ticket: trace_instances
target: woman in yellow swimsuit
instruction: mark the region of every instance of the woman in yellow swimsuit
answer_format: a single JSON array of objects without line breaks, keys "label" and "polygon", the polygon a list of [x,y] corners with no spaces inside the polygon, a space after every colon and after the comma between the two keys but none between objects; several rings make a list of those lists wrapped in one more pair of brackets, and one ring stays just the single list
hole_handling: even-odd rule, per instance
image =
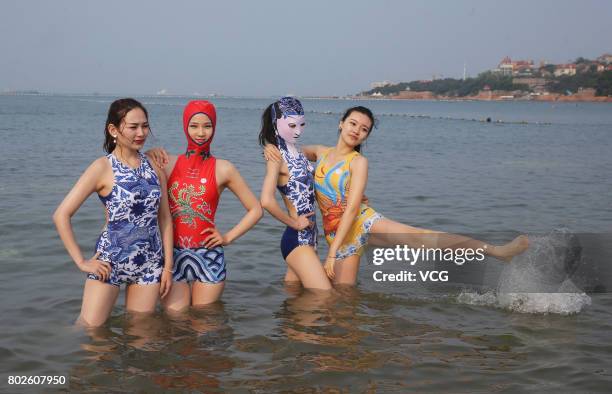
[{"label": "woman in yellow swimsuit", "polygon": [[[418,228],[396,222],[382,216],[362,201],[368,174],[368,160],[359,153],[361,145],[368,137],[374,125],[374,116],[367,107],[357,106],[348,109],[341,119],[339,126],[339,138],[335,147],[315,146],[306,146],[302,149],[308,159],[317,161],[314,178],[316,199],[322,214],[326,239],[330,246],[325,264],[325,271],[335,284],[355,285],[357,278],[360,258],[370,235],[376,236],[377,244],[389,246],[404,244],[413,247],[483,250],[484,254],[506,261],[523,252],[528,246],[529,242],[526,236],[522,235],[502,246],[496,246],[463,236]],[[266,156],[277,161],[278,156],[272,147],[266,147]]]}]

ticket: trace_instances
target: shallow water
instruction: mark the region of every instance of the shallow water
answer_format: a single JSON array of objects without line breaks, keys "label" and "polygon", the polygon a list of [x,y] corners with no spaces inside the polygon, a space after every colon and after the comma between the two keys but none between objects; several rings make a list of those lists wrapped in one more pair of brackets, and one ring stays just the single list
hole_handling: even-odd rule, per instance
[{"label": "shallow water", "polygon": [[[285,269],[278,246],[283,227],[267,214],[253,230],[227,249],[228,283],[222,303],[177,318],[160,314],[150,317],[126,316],[120,301],[106,327],[88,333],[71,326],[79,311],[84,278],[66,254],[51,221],[51,213],[88,164],[102,153],[103,122],[111,97],[14,97],[0,96],[0,171],[5,181],[0,186],[0,370],[0,391],[17,391],[6,384],[8,375],[62,375],[68,377],[70,391],[201,390],[208,392],[309,392],[330,390],[368,392],[607,392],[612,382],[612,297],[609,292],[584,294],[578,292],[547,294],[517,301],[497,287],[477,293],[466,290],[431,293],[415,291],[409,284],[375,284],[365,258],[357,289],[342,289],[331,297],[285,288],[281,280]],[[419,226],[461,233],[495,234],[499,232],[541,234],[563,226],[573,233],[610,233],[612,220],[612,184],[606,177],[612,167],[612,112],[607,104],[499,103],[366,101],[379,116],[379,125],[364,148],[371,165],[367,193],[373,207],[390,218]],[[270,99],[218,99],[218,129],[212,152],[233,162],[258,194],[265,167],[256,140],[261,112]],[[162,146],[178,154],[184,145],[180,122],[184,98],[141,97],[149,110],[153,136],[147,146]],[[356,102],[340,100],[304,100],[308,123],[303,143],[334,144],[340,111]],[[93,195],[72,221],[83,251],[91,251],[104,221],[102,206]],[[238,199],[226,192],[218,209],[217,226],[226,230],[243,214]],[[503,279],[513,274],[498,261],[486,262]],[[492,116],[493,124],[478,121]]]}]

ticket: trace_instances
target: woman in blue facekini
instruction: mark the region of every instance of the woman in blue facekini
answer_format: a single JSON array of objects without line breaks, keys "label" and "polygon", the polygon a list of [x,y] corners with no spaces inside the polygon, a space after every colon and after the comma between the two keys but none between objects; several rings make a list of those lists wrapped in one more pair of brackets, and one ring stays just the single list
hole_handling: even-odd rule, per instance
[{"label": "woman in blue facekini", "polygon": [[[259,136],[260,145],[272,144],[280,150],[283,160],[279,162],[267,161],[266,172],[261,194],[261,206],[286,226],[281,239],[281,253],[288,266],[285,282],[299,281],[305,288],[327,290],[331,289],[331,285],[316,252],[317,238],[317,230],[315,216],[315,203],[313,167],[296,144],[306,124],[303,108],[299,100],[291,97],[283,97],[267,107],[262,116],[262,126]],[[279,191],[286,207],[286,211],[279,206],[275,197],[276,190]]]}]

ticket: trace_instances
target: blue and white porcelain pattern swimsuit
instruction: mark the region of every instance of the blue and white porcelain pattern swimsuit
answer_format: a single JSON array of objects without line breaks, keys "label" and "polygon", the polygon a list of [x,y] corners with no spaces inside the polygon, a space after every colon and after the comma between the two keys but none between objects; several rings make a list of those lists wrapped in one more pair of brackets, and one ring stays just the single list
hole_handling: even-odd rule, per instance
[{"label": "blue and white porcelain pattern swimsuit", "polygon": [[[297,157],[292,157],[287,148],[285,141],[281,138],[277,138],[279,149],[288,168],[289,172],[289,178],[287,184],[277,187],[280,192],[285,195],[295,208],[298,215],[303,215],[315,212],[315,205],[314,180],[313,173],[314,169],[312,165],[300,150]],[[281,251],[285,259],[296,247],[303,245],[317,246],[317,237],[316,214],[308,218],[313,222],[313,226],[297,231],[289,227],[287,227],[281,241]]]},{"label": "blue and white porcelain pattern swimsuit", "polygon": [[[96,251],[101,253],[97,259],[111,263],[111,273],[106,283],[118,286],[122,284],[155,284],[160,282],[163,269],[163,258],[161,237],[158,225],[158,214],[161,198],[161,189],[159,180],[151,165],[143,154],[139,153],[141,165],[135,169],[128,167],[120,161],[112,154],[107,155],[114,175],[114,183],[111,193],[107,196],[99,196],[107,211],[108,223],[99,238],[96,245]],[[88,274],[89,279],[99,279],[95,274]]]}]

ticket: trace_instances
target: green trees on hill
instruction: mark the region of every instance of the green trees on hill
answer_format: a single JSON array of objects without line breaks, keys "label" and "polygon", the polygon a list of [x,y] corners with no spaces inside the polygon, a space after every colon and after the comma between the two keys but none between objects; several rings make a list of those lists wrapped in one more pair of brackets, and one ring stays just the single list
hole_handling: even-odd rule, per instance
[{"label": "green trees on hill", "polygon": [[512,84],[512,76],[505,76],[488,71],[480,74],[476,78],[458,79],[448,78],[429,81],[420,81],[404,82],[393,85],[377,88],[361,93],[364,95],[370,95],[379,92],[385,95],[392,95],[408,89],[415,92],[430,91],[437,95],[462,97],[476,94],[487,86],[492,90],[504,90],[508,91],[519,90],[528,90],[528,86],[520,84]]},{"label": "green trees on hill", "polygon": [[[439,96],[462,97],[474,95],[487,86],[492,90],[513,91],[519,91],[530,92],[530,88],[526,85],[520,84],[513,84],[513,77],[487,71],[480,74],[476,78],[458,79],[448,78],[429,81],[419,81],[405,82],[372,89],[360,94],[365,95],[371,95],[378,92],[384,95],[395,95],[405,90],[417,92],[430,91]],[[597,96],[612,96],[612,71],[596,72],[596,66],[592,66],[587,71],[571,76],[549,77],[546,86],[547,90],[552,93],[569,94],[575,93],[581,88],[595,88]],[[550,65],[550,72],[554,71],[554,65]]]},{"label": "green trees on hill", "polygon": [[581,88],[594,88],[597,96],[612,96],[612,71],[597,72],[593,70],[589,70],[588,72],[581,73],[571,76],[561,76],[547,82],[546,87],[550,92],[563,94],[572,93],[576,93]]}]

